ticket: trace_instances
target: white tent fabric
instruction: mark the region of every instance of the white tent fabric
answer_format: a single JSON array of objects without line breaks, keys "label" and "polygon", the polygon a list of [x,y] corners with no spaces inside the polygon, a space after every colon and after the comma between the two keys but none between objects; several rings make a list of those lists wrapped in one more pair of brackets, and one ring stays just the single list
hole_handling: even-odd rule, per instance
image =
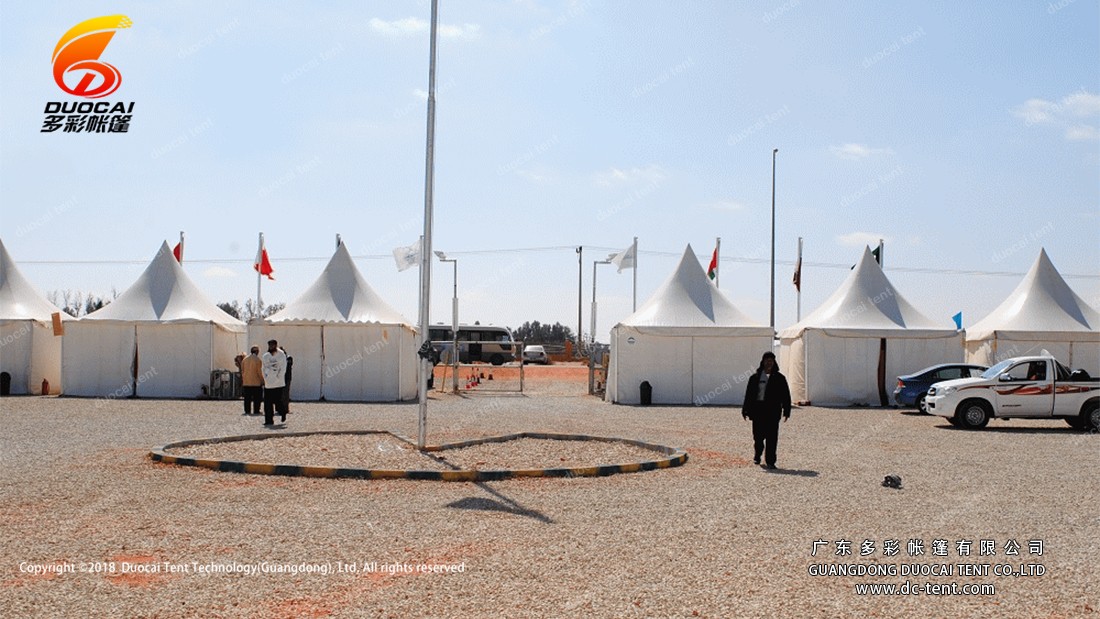
[{"label": "white tent fabric", "polygon": [[952,328],[945,328],[921,314],[892,285],[868,248],[866,247],[860,262],[833,295],[803,320],[780,333],[780,368],[788,378],[794,401],[825,405],[879,403],[878,372],[881,339],[886,339],[886,391],[891,392],[896,377],[937,363],[962,361],[963,355],[963,334]]},{"label": "white tent fabric", "polygon": [[72,320],[70,316],[44,298],[22,274],[12,259],[2,241],[0,241],[0,372],[7,372],[11,377],[11,391],[13,395],[32,394],[41,395],[42,379],[48,380],[51,393],[60,393],[62,388],[61,375],[61,360],[62,338],[53,334],[52,315],[58,312],[64,321]]},{"label": "white tent fabric", "polygon": [[148,397],[198,397],[214,369],[235,369],[234,357],[245,345],[245,324],[222,311],[202,293],[186,274],[166,241],[144,272],[128,290],[103,308],[67,325],[62,352],[62,368],[67,394],[110,398],[135,396]]},{"label": "white tent fabric", "polygon": [[984,318],[966,330],[966,353],[969,362],[992,365],[1001,360],[1015,356],[1033,354],[1045,349],[1070,367],[1085,369],[1093,375],[1100,375],[1100,314],[1081,299],[1068,285],[1054,266],[1044,248],[1020,283],[1005,301]]},{"label": "white tent fabric", "polygon": [[263,323],[250,325],[250,340],[257,344],[276,338],[294,359],[291,398],[297,400],[366,401],[393,401],[414,399],[417,394],[417,345],[416,330],[372,289],[355,265],[345,245],[340,244],[319,278],[299,297]]},{"label": "white tent fabric", "polygon": [[708,279],[689,244],[676,270],[639,309],[612,329],[606,396],[610,401],[627,404],[640,403],[640,384],[646,380],[652,387],[653,404],[740,404],[743,400],[746,380],[758,366],[762,353],[772,349],[772,328],[757,324],[737,309]]}]

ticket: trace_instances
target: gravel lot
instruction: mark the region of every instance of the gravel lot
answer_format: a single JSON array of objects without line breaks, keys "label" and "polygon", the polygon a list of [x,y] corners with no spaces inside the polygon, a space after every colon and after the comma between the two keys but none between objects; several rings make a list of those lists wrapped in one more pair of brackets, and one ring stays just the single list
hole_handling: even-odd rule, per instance
[{"label": "gravel lot", "polygon": [[[1048,617],[1096,616],[1100,605],[1100,480],[1100,436],[1073,432],[1061,421],[996,421],[980,433],[952,429],[944,420],[894,410],[801,408],[781,429],[777,473],[752,466],[750,427],[733,408],[621,407],[550,388],[516,394],[434,395],[429,410],[428,442],[438,443],[525,430],[627,437],[687,449],[690,459],[684,467],[601,478],[525,479],[485,483],[336,480],[247,475],[152,463],[146,456],[152,447],[187,439],[262,432],[262,418],[240,416],[240,402],[120,401],[26,397],[0,400],[3,432],[0,436],[0,613],[14,617],[758,617],[921,616]],[[285,431],[375,429],[416,437],[416,405],[295,403]],[[902,584],[993,584],[993,595],[857,595],[855,584]],[[962,563],[994,565],[986,576],[903,576],[903,566]],[[811,576],[811,566],[834,564],[899,570],[896,576]],[[1041,564],[1044,574],[1017,577],[993,574],[997,565]],[[880,487],[884,474],[902,475],[902,491]],[[978,556],[981,539],[995,540],[996,556]],[[972,556],[959,556],[957,540],[973,540]],[[836,556],[837,541],[851,541],[852,556]],[[910,539],[923,541],[923,556],[908,556]],[[897,539],[899,555],[884,556],[884,541]],[[934,540],[948,541],[947,556],[933,556]],[[1019,556],[1007,556],[1004,547],[1012,539],[1022,545]],[[1030,540],[1043,540],[1043,555],[1030,554]],[[863,540],[874,541],[874,554],[860,557]],[[278,440],[255,442],[252,449],[278,444]],[[344,444],[335,436],[326,455]],[[811,556],[816,539],[829,542]]]}]

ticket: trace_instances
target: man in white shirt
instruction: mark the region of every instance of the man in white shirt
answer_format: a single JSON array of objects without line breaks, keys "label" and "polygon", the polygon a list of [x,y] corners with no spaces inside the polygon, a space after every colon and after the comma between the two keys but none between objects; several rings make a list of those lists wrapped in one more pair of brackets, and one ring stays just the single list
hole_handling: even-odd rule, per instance
[{"label": "man in white shirt", "polygon": [[285,374],[287,366],[287,358],[285,353],[279,348],[276,340],[272,339],[268,343],[268,351],[262,356],[264,385],[264,404],[265,426],[270,426],[274,424],[274,414],[277,409],[281,415],[281,421],[286,422],[286,409],[283,399],[283,391],[285,387]]}]

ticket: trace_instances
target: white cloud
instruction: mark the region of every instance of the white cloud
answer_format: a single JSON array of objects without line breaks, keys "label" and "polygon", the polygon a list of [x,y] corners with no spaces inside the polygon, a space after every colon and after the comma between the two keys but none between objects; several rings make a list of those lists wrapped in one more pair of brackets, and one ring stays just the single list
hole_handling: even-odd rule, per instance
[{"label": "white cloud", "polygon": [[1100,96],[1082,89],[1064,97],[1058,102],[1036,98],[1030,99],[1012,110],[1013,115],[1024,121],[1025,126],[1046,125],[1064,129],[1065,139],[1071,141],[1090,141],[1100,138],[1100,133],[1095,125],[1081,123],[1079,119],[1100,118]]},{"label": "white cloud", "polygon": [[843,159],[856,160],[864,159],[872,156],[893,154],[892,150],[888,148],[872,148],[866,145],[853,143],[849,143],[839,146],[831,146],[830,149],[834,154]]},{"label": "white cloud", "polygon": [[1041,99],[1029,99],[1023,105],[1019,106],[1012,111],[1015,116],[1024,120],[1027,125],[1040,124],[1052,122],[1057,106],[1055,103]]},{"label": "white cloud", "polygon": [[202,276],[209,278],[233,278],[238,276],[237,272],[225,267],[217,266],[213,266],[206,269],[202,272]]},{"label": "white cloud", "polygon": [[544,167],[529,169],[518,169],[514,172],[519,176],[535,184],[544,185],[551,184],[555,181],[557,176],[553,170]]},{"label": "white cloud", "polygon": [[447,39],[474,40],[480,38],[481,33],[481,29],[480,25],[467,23],[460,25],[448,25],[440,24],[438,31],[439,36]]},{"label": "white cloud", "polygon": [[607,171],[596,173],[593,178],[595,184],[599,186],[608,187],[639,184],[658,184],[668,176],[659,165],[651,164],[643,168],[636,167],[627,169],[613,168]]},{"label": "white cloud", "polygon": [[866,246],[877,247],[879,240],[883,239],[885,243],[891,239],[885,235],[880,233],[855,231],[847,234],[837,236],[837,240],[841,245],[859,247]]},{"label": "white cloud", "polygon": [[1067,140],[1074,141],[1090,141],[1100,139],[1100,131],[1095,126],[1087,125],[1076,125],[1067,128],[1065,136]]},{"label": "white cloud", "polygon": [[413,90],[414,96],[422,100],[426,101],[428,98],[428,91],[418,88]]},{"label": "white cloud", "polygon": [[372,18],[369,22],[369,26],[373,31],[388,37],[397,37],[408,36],[422,32],[427,31],[429,23],[423,20],[411,17],[390,21],[386,21],[376,18]]},{"label": "white cloud", "polygon": [[1071,114],[1078,117],[1084,117],[1100,115],[1100,95],[1090,93],[1081,91],[1065,97],[1062,101],[1062,106]]},{"label": "white cloud", "polygon": [[[389,21],[373,18],[368,22],[371,30],[381,35],[392,38],[412,36],[428,31],[430,25],[427,21],[412,17]],[[467,23],[460,25],[438,24],[438,35],[445,39],[472,40],[479,38],[481,33],[480,25]]]}]

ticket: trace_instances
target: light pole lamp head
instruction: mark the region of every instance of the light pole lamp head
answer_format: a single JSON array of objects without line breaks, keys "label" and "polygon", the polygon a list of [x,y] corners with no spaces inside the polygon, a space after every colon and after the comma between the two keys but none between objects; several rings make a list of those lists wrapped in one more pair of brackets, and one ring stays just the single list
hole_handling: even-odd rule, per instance
[{"label": "light pole lamp head", "polygon": [[437,251],[432,252],[442,261],[447,261],[447,258],[445,253],[437,250]]},{"label": "light pole lamp head", "polygon": [[777,153],[778,152],[778,148],[774,148],[773,151],[773,155]]}]

